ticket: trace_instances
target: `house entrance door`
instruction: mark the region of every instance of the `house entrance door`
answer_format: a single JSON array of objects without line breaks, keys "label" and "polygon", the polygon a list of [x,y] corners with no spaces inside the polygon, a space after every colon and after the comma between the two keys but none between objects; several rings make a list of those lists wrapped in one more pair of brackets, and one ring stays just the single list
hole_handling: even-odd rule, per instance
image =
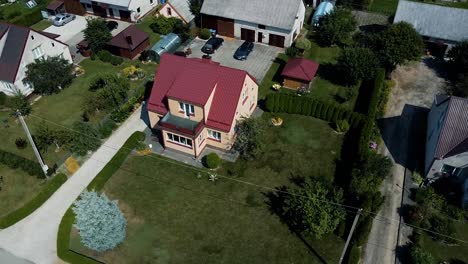
[{"label": "house entrance door", "polygon": [[258,40],[257,41],[261,43],[263,39],[263,35],[262,32],[258,32]]}]

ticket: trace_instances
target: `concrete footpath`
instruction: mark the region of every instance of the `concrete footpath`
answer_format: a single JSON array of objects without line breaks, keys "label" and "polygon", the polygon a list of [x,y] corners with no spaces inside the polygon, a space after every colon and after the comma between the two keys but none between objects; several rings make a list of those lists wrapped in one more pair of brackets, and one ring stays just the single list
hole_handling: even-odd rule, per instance
[{"label": "concrete footpath", "polygon": [[[0,231],[0,248],[18,257],[32,262],[38,264],[52,264],[62,262],[58,259],[56,248],[58,228],[62,218],[66,211],[80,194],[123,145],[130,135],[136,131],[143,131],[146,126],[145,122],[140,119],[141,111],[141,106],[136,112],[129,117],[111,136],[81,167],[75,174],[71,177],[42,206],[26,218],[12,226],[6,229]],[[8,263],[7,253],[0,255],[0,263]],[[20,263],[29,263],[27,262],[17,262]]]}]

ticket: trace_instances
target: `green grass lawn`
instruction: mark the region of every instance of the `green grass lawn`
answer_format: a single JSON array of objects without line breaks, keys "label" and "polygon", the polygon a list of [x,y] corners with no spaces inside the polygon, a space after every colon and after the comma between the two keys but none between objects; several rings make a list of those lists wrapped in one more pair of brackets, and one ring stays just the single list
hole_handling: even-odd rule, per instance
[{"label": "green grass lawn", "polygon": [[143,19],[141,23],[137,24],[137,27],[142,30],[146,32],[150,35],[150,47],[151,47],[160,40],[160,35],[152,31],[152,30],[150,27],[150,26],[153,22],[153,16],[154,15],[150,14]]},{"label": "green grass lawn", "polygon": [[46,180],[39,180],[36,176],[32,176],[20,170],[14,170],[10,169],[6,166],[0,165],[0,174],[3,178],[3,181],[0,185],[2,187],[0,191],[0,217],[1,217],[21,207],[35,196],[41,189]]},{"label": "green grass lawn", "polygon": [[48,20],[41,20],[41,21],[35,24],[30,27],[31,28],[37,31],[42,31],[46,29],[52,25],[52,24],[53,23]]},{"label": "green grass lawn", "polygon": [[[436,261],[436,263],[442,263],[445,261],[448,263],[454,260],[460,260],[464,262],[462,263],[468,262],[467,245],[462,243],[458,246],[449,246],[438,242],[431,239],[425,232],[422,236],[422,245],[425,251],[430,252]],[[456,233],[452,236],[461,240],[468,241],[468,223],[456,223],[455,226]]]},{"label": "green grass lawn", "polygon": [[[71,249],[92,256],[107,263],[325,263],[337,263],[344,241],[332,234],[319,241],[308,238],[303,242],[273,213],[267,203],[267,190],[221,178],[214,183],[208,180],[206,174],[201,178],[197,178],[197,169],[157,156],[144,157],[131,155],[118,172],[106,183],[104,191],[110,198],[119,200],[119,205],[128,220],[127,237],[123,244],[113,251],[102,254],[94,254],[82,247],[77,232],[72,232]],[[265,135],[269,143],[264,156],[252,162],[239,161],[233,164],[228,163],[218,172],[223,175],[228,175],[227,170],[236,179],[274,188],[291,184],[291,176],[320,176],[331,179],[335,168],[334,159],[338,157],[342,140],[325,122],[308,117],[291,115],[282,115],[285,124],[280,127],[269,127]],[[264,118],[272,117],[265,113]]]},{"label": "green grass lawn", "polygon": [[386,15],[394,15],[396,11],[398,4],[398,0],[372,0],[368,8],[368,11],[385,14]]}]

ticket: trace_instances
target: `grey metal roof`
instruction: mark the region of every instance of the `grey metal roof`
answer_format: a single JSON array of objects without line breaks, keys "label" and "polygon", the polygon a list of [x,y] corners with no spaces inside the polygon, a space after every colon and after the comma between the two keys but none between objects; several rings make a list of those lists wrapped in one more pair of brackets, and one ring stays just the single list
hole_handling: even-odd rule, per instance
[{"label": "grey metal roof", "polygon": [[7,81],[11,83],[14,83],[16,76],[17,70],[20,64],[25,44],[26,44],[30,29],[0,22],[0,37],[6,38],[4,47],[0,55],[0,80]]},{"label": "grey metal roof", "polygon": [[445,40],[456,41],[461,41],[468,38],[468,9],[464,9],[448,7],[437,5],[411,1],[400,0],[398,6],[394,20],[394,23],[404,21],[412,24],[421,35]]},{"label": "grey metal roof", "polygon": [[194,19],[194,16],[190,10],[189,3],[189,1],[187,0],[170,0],[167,2],[174,7],[179,15],[188,23]]},{"label": "grey metal roof", "polygon": [[447,110],[439,136],[436,149],[434,155],[435,158],[443,159],[452,156],[468,151],[468,99],[452,96],[449,99],[437,106],[438,108],[442,104],[448,104]]},{"label": "grey metal roof", "polygon": [[204,14],[245,21],[288,30],[293,28],[302,0],[205,0],[200,13]]}]

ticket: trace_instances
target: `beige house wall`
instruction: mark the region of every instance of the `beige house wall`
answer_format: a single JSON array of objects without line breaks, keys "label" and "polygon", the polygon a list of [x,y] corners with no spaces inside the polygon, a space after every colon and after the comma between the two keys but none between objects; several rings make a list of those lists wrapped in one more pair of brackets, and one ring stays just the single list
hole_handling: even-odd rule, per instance
[{"label": "beige house wall", "polygon": [[[180,108],[179,102],[187,103],[189,102],[185,102],[172,99],[168,99],[168,104],[170,113],[173,115],[183,118],[187,118],[187,117],[184,112],[181,111]],[[194,106],[194,115],[189,118],[192,120],[198,122],[204,119],[203,112],[204,111],[202,107],[195,105]]]},{"label": "beige house wall", "polygon": [[[207,145],[210,146],[220,149],[225,150],[230,150],[235,140],[235,134],[233,130],[229,132],[224,132],[214,129],[208,128],[206,129],[207,141]],[[214,139],[209,138],[208,135],[208,129],[221,133],[221,141],[218,141]]]},{"label": "beige house wall", "polygon": [[149,111],[148,111],[150,123],[151,128],[155,128],[155,127],[161,118],[161,116],[153,112]]},{"label": "beige house wall", "polygon": [[168,141],[168,138],[167,133],[171,133],[172,134],[181,136],[187,138],[191,138],[184,135],[172,132],[167,132],[169,131],[162,130],[163,142],[165,147],[169,148],[185,153],[192,155],[195,155],[195,151],[193,145],[192,148],[187,147]]}]

